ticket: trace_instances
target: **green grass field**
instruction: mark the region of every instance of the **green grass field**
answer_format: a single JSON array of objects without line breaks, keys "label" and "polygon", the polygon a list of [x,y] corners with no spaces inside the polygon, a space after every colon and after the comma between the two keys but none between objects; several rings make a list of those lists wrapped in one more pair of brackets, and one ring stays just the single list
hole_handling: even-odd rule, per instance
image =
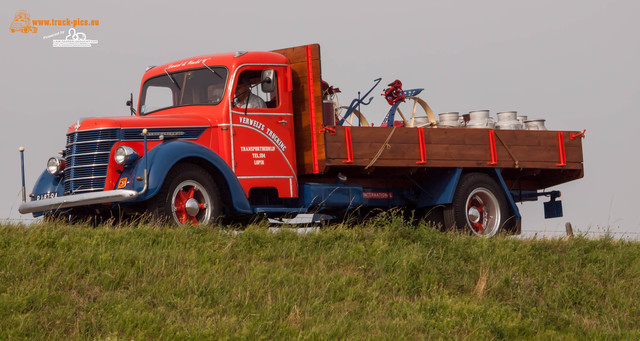
[{"label": "green grass field", "polygon": [[407,226],[399,217],[383,216],[368,223],[347,228],[339,225],[302,235],[291,231],[269,232],[265,226],[250,226],[241,233],[209,227],[170,228],[149,226],[88,226],[45,223],[30,226],[0,225],[0,339],[387,339],[640,339],[640,244],[612,239],[530,240],[502,237],[487,240],[451,233],[442,233],[426,226]]}]

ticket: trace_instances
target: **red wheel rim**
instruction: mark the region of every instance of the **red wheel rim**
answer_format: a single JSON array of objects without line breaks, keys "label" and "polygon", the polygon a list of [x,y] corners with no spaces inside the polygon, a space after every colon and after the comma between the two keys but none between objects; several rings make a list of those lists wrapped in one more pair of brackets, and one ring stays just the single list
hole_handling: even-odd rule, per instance
[{"label": "red wheel rim", "polygon": [[480,187],[472,191],[467,198],[466,211],[465,213],[467,224],[471,229],[474,234],[485,236],[492,236],[496,234],[500,227],[501,215],[499,203],[494,194],[490,190]]},{"label": "red wheel rim", "polygon": [[211,219],[211,198],[203,186],[196,182],[191,180],[187,180],[182,182],[175,190],[172,197],[172,206],[173,218],[179,225],[183,225],[189,223],[195,226],[201,224],[205,224]]}]

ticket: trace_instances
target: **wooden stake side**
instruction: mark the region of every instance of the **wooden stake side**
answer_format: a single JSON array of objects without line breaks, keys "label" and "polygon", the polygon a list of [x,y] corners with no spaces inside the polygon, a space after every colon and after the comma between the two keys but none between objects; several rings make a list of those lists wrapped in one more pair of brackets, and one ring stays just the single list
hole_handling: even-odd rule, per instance
[{"label": "wooden stake side", "polygon": [[[321,92],[321,73],[320,50],[319,44],[311,44],[310,46],[313,91],[314,115],[314,122],[311,122],[311,112],[309,106],[310,101],[309,92],[309,84],[307,56],[307,45],[271,51],[284,55],[289,61],[291,69],[292,83],[292,91],[296,148],[296,156],[298,168],[298,174],[313,174],[315,169],[322,173],[325,167],[325,152],[324,137],[317,132],[323,125],[322,101]],[[313,167],[316,162],[318,167]]]},{"label": "wooden stake side", "polygon": [[[554,183],[553,173],[566,173],[561,177],[565,182],[582,177],[583,167],[582,139],[569,140],[570,132],[560,132],[564,137],[564,164],[558,167],[559,153],[559,131],[495,130],[496,165],[489,164],[492,160],[489,129],[456,128],[438,129],[424,129],[424,146],[419,145],[420,137],[418,128],[397,128],[386,147],[373,165],[377,168],[384,167],[401,167],[414,168],[439,167],[494,168],[520,170],[544,170],[545,177],[540,179],[540,184]],[[350,127],[352,162],[345,163],[345,127],[336,127],[335,134],[325,133],[326,147],[326,165],[330,167],[362,167],[367,166],[380,149],[392,128],[382,127]],[[422,149],[429,160],[421,164]],[[567,173],[570,179],[566,181]]]}]

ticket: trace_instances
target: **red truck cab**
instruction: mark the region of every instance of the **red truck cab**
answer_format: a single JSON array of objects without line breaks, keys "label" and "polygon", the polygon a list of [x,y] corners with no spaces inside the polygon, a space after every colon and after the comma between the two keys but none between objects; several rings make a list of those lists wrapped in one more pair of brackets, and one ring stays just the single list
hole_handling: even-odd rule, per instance
[{"label": "red truck cab", "polygon": [[[136,121],[135,125],[149,127],[143,118],[156,118],[159,126],[187,128],[184,123],[176,125],[172,120],[197,118],[194,127],[205,125],[209,133],[196,141],[221,156],[236,175],[247,197],[253,188],[274,188],[281,198],[296,198],[298,190],[294,138],[291,77],[288,61],[283,55],[270,52],[240,52],[226,54],[202,56],[183,60],[151,68],[144,74],[139,99],[138,114],[141,119]],[[244,91],[251,91],[251,97],[258,97],[265,105],[260,108],[240,103],[235,99],[242,97]],[[261,89],[262,73],[272,69],[273,90],[265,93]],[[249,82],[252,90],[242,89],[241,82]]]}]

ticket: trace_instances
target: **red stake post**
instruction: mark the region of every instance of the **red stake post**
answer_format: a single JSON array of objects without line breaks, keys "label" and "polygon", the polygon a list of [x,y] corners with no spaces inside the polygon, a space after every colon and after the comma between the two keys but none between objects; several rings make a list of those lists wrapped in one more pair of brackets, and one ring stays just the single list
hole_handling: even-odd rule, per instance
[{"label": "red stake post", "polygon": [[417,161],[416,164],[426,164],[426,150],[424,134],[424,129],[420,128],[416,128],[418,129],[419,153],[420,151],[420,161]]},{"label": "red stake post", "polygon": [[559,158],[560,162],[555,165],[559,167],[566,166],[566,153],[565,148],[564,137],[563,132],[558,132],[558,140]]},{"label": "red stake post", "polygon": [[495,138],[495,131],[493,130],[489,130],[489,144],[491,159],[492,160],[486,164],[490,165],[497,165],[497,152]]},{"label": "red stake post", "polygon": [[312,145],[313,173],[318,175],[319,171],[318,151],[317,142],[316,128],[315,105],[315,95],[313,73],[313,67],[311,46],[307,44],[306,49],[307,72],[308,78],[308,92],[309,100],[310,118],[310,122]]},{"label": "red stake post", "polygon": [[344,160],[341,162],[346,163],[353,163],[353,158],[352,141],[350,128],[351,127],[347,126],[344,131],[345,133],[345,140],[347,156],[347,160]]}]

